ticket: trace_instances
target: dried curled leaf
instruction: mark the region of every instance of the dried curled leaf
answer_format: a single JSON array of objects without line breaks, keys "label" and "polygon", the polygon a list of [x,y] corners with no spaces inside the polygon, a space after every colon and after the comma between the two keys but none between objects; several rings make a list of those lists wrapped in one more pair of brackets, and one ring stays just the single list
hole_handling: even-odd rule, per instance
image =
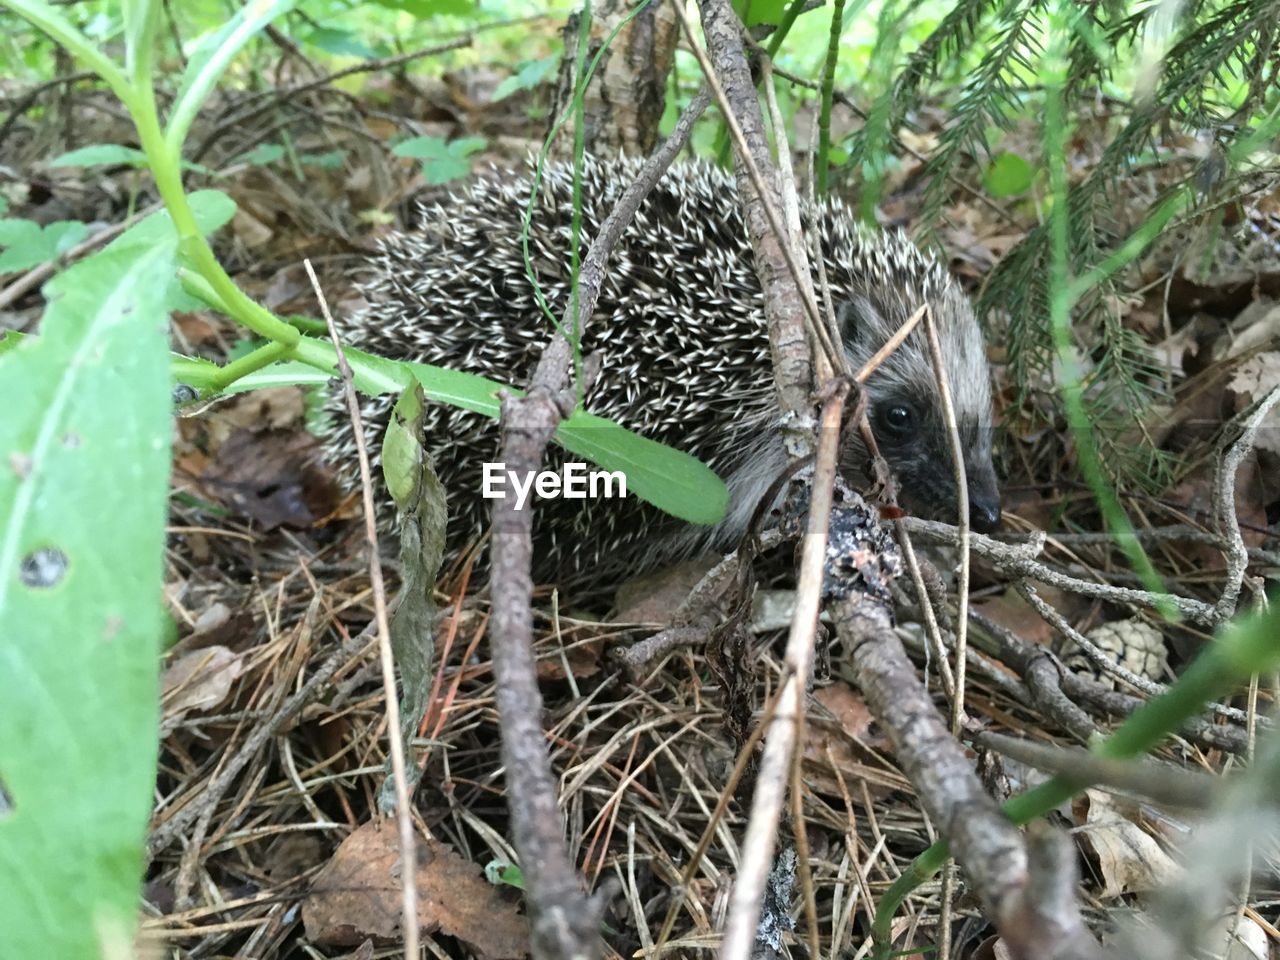
[{"label": "dried curled leaf", "polygon": [[[307,938],[318,945],[355,946],[368,938],[385,942],[401,938],[401,869],[397,831],[391,822],[364,824],[343,841],[319,875],[301,909]],[[480,957],[489,960],[520,960],[528,954],[528,923],[515,906],[483,878],[481,867],[460,857],[450,846],[433,840],[417,845],[418,922],[424,935],[440,932],[463,941]]]}]

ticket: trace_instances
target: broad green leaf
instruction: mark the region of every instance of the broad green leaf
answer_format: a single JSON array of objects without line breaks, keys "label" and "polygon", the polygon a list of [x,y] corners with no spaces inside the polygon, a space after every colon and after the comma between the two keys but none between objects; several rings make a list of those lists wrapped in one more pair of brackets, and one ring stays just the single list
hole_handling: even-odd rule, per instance
[{"label": "broad green leaf", "polygon": [[[187,196],[188,202],[202,234],[209,235],[231,220],[236,210],[234,201],[224,193],[214,190],[201,190]],[[162,209],[151,214],[131,227],[109,244],[105,249],[110,250],[149,245],[171,239],[175,233],[171,218],[166,210]]]},{"label": "broad green leaf", "polygon": [[5,955],[98,960],[107,945],[128,947],[136,923],[146,829],[154,789],[158,719],[157,661],[165,625],[160,593],[171,423],[164,290],[175,269],[175,242],[104,251],[72,267],[45,286],[49,301],[39,335],[0,355],[0,441],[0,574],[0,781],[7,803],[0,808],[0,921]]},{"label": "broad green leaf", "polygon": [[116,144],[94,144],[65,153],[48,162],[50,167],[90,167],[114,165],[124,165],[141,168],[148,166],[148,159],[145,153],[138,149]]},{"label": "broad green leaf", "polygon": [[41,237],[42,229],[40,224],[29,219],[8,218],[0,220],[0,246],[13,246],[42,243]]},{"label": "broad green leaf", "polygon": [[673,516],[697,524],[715,524],[723,518],[728,504],[728,492],[722,480],[707,466],[691,455],[640,436],[609,420],[579,410],[558,428],[554,438],[566,449],[587,459],[606,470],[625,473],[628,493],[637,496]]},{"label": "broad green leaf", "polygon": [[984,172],[984,183],[988,192],[994,197],[1006,197],[1019,195],[1026,192],[1031,185],[1034,174],[1031,164],[1019,155],[1007,152],[996,154]]}]

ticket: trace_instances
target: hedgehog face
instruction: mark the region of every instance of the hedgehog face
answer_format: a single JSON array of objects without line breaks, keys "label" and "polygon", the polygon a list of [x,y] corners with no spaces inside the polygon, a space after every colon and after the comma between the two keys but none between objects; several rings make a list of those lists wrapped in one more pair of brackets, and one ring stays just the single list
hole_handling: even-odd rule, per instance
[{"label": "hedgehog face", "polygon": [[[964,454],[971,526],[981,532],[991,532],[1000,522],[1000,496],[992,458],[992,407],[985,352],[978,326],[965,296],[939,267],[911,249],[900,251],[891,261],[900,269],[897,275],[870,274],[880,282],[867,285],[842,305],[838,316],[851,369],[859,369],[915,312],[920,299],[928,302],[938,334]],[[869,420],[876,442],[897,479],[900,503],[911,512],[929,519],[956,521],[957,492],[943,407],[924,331],[918,327],[865,383]],[[866,465],[867,455],[860,444],[845,453],[844,468],[851,476]]]},{"label": "hedgehog face", "polygon": [[[932,394],[917,395],[895,390],[876,391],[868,389],[868,415],[876,442],[898,481],[901,504],[917,516],[955,522],[957,496],[950,446],[940,405]],[[990,433],[983,423],[970,417],[961,419],[958,425],[964,450],[971,527],[980,532],[991,532],[1000,522],[1000,496],[991,456]]]}]

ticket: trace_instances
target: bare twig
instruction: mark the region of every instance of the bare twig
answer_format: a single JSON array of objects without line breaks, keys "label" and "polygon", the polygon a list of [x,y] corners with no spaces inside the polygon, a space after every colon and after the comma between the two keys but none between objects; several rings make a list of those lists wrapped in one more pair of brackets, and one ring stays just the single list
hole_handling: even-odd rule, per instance
[{"label": "bare twig", "polygon": [[739,31],[740,21],[727,0],[705,0],[702,6],[703,31],[707,41],[706,52],[694,40],[693,24],[681,4],[676,8],[708,84],[716,98],[733,139],[739,192],[761,286],[765,316],[768,324],[775,382],[783,418],[782,431],[790,460],[812,456],[814,448],[810,394],[814,372],[805,321],[815,327],[823,323],[812,300],[804,296],[801,284],[802,271],[795,260],[779,210],[778,190],[754,83],[747,65]]},{"label": "bare twig", "polygon": [[812,665],[834,483],[838,464],[840,427],[847,385],[838,383],[823,405],[810,503],[798,577],[796,602],[784,658],[788,672],[780,688],[777,710],[768,730],[746,834],[743,840],[738,877],[733,892],[720,955],[725,960],[745,960],[750,957],[775,843],[778,820],[783,808],[793,751],[803,733],[805,717],[804,695]]},{"label": "bare twig", "polygon": [[316,295],[335,350],[349,416],[352,423],[360,473],[367,548],[386,715],[386,724],[393,776],[400,850],[404,951],[406,960],[418,960],[420,954],[416,880],[417,859],[399,704],[389,625],[388,604],[379,548],[376,510],[369,457],[364,438],[364,430],[351,370],[325,296],[309,259],[304,259],[303,264]]},{"label": "bare twig", "polygon": [[[894,742],[897,757],[931,819],[939,826],[987,911],[1016,956],[1048,958],[1097,957],[1097,949],[1083,924],[1073,898],[1049,894],[1062,886],[1061,864],[1054,860],[1029,871],[1028,855],[1017,832],[979,782],[962,748],[950,734],[893,633],[889,612],[884,605],[869,598],[855,596],[836,602],[831,610],[838,632],[848,646],[859,686],[874,716],[885,726]],[[1038,876],[1046,870],[1056,876]]]},{"label": "bare twig", "polygon": [[[1101,715],[1128,716],[1145,703],[1144,699],[1112,689],[1092,679],[1067,670],[1061,670],[1059,679],[1062,692],[1073,701],[1085,704]],[[1030,679],[1031,665],[1045,656],[1043,648],[1027,643],[1014,632],[971,610],[970,619],[989,640],[998,659]],[[1238,727],[1212,724],[1196,717],[1183,725],[1182,732],[1188,739],[1208,747],[1243,755],[1247,746],[1245,731]]]},{"label": "bare twig", "polygon": [[1280,387],[1274,387],[1253,409],[1243,423],[1241,435],[1225,454],[1218,471],[1215,495],[1215,511],[1218,521],[1219,531],[1225,542],[1224,552],[1227,564],[1227,578],[1221,595],[1214,607],[1214,615],[1217,622],[1222,622],[1234,615],[1248,559],[1248,552],[1240,532],[1235,504],[1236,478],[1240,465],[1253,448],[1259,428],[1280,398]]},{"label": "bare twig", "polygon": [[[511,497],[494,500],[491,553],[491,585],[494,598],[490,632],[512,834],[526,879],[533,955],[540,960],[571,960],[599,955],[596,913],[586,901],[562,838],[555,783],[542,725],[542,705],[532,648],[531,511],[517,511]],[[574,401],[566,392],[574,350],[564,335],[555,334],[546,347],[532,375],[525,398],[503,398],[501,457],[511,471],[537,471],[552,435]],[[649,158],[602,225],[579,270],[578,317],[565,315],[563,329],[583,330],[592,315],[609,256],[638,207],[687,140],[694,121],[710,100],[704,91],[689,105],[666,142]]]},{"label": "bare twig", "polygon": [[[1081,580],[1056,571],[1036,559],[1043,548],[1046,534],[1036,533],[1030,540],[1019,543],[1005,543],[977,533],[969,533],[970,546],[973,553],[989,561],[1007,573],[1035,580],[1085,596],[1126,604],[1132,604],[1154,609],[1165,603],[1171,604],[1181,614],[1191,620],[1202,623],[1215,623],[1216,614],[1212,605],[1190,598]],[[932,541],[958,545],[959,537],[956,528],[948,524],[908,517],[903,522],[912,533],[924,535]]]},{"label": "bare twig", "polygon": [[1188,808],[1203,809],[1210,805],[1219,785],[1218,781],[1206,775],[1149,761],[1123,761],[1100,757],[1081,749],[1063,748],[991,732],[982,732],[975,739],[976,743],[1043,771],[1066,777],[1085,785],[1091,784],[1144,796],[1159,802]]},{"label": "bare twig", "polygon": [[950,444],[954,475],[957,488],[957,534],[960,550],[959,582],[957,586],[958,601],[955,646],[954,688],[951,719],[952,733],[959,736],[964,715],[966,638],[970,575],[969,526],[969,501],[964,453],[942,352],[931,312],[925,307],[924,327],[935,376],[942,402],[942,409]]}]

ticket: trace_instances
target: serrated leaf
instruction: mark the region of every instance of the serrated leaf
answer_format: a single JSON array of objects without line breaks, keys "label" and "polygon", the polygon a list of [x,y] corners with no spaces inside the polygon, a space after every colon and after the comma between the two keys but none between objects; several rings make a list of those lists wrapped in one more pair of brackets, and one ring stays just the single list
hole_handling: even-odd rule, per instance
[{"label": "serrated leaf", "polygon": [[146,154],[141,150],[116,144],[95,144],[69,151],[48,162],[50,167],[91,167],[113,165],[124,165],[139,168],[149,166]]},{"label": "serrated leaf", "polygon": [[0,779],[8,804],[0,816],[0,875],[8,879],[0,905],[5,952],[18,956],[100,958],[107,943],[129,944],[136,922],[144,840],[154,785],[158,725],[157,662],[165,621],[160,597],[171,423],[164,290],[174,271],[175,243],[170,241],[103,252],[72,267],[45,286],[49,299],[39,335],[0,356],[0,518],[0,671],[6,686],[0,701]]},{"label": "serrated leaf", "polygon": [[994,197],[1006,197],[1019,195],[1029,190],[1035,173],[1028,161],[1016,154],[1005,152],[996,155],[984,172],[984,184],[988,192]]}]

